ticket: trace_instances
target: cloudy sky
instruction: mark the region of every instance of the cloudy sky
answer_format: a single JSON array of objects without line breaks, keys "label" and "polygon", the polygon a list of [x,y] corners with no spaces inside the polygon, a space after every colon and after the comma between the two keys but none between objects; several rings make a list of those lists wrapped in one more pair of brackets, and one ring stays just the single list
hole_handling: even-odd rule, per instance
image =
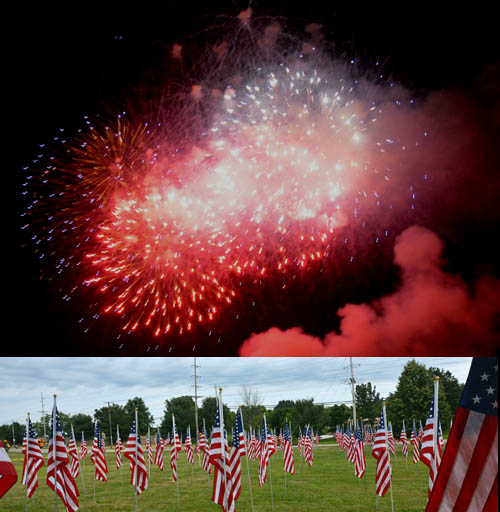
[{"label": "cloudy sky", "polygon": [[[157,421],[163,417],[164,401],[177,396],[194,395],[193,358],[93,358],[0,358],[0,387],[2,394],[0,409],[0,424],[8,424],[15,420],[23,424],[28,411],[36,421],[41,417],[41,394],[43,394],[45,411],[51,411],[54,393],[56,394],[58,409],[67,414],[83,413],[93,416],[94,410],[105,406],[108,401],[124,405],[128,399],[138,396],[142,398]],[[314,398],[316,403],[344,402],[351,400],[349,358],[196,358],[199,397],[214,396],[214,386],[223,386],[223,400],[230,406],[237,406],[241,401],[242,388],[246,386],[258,392],[264,405],[271,407],[284,399]],[[409,358],[353,358],[354,375],[357,383],[373,382],[383,398],[395,389],[400,373]],[[448,370],[462,382],[467,379],[471,358],[428,358],[415,358],[423,364]]]}]

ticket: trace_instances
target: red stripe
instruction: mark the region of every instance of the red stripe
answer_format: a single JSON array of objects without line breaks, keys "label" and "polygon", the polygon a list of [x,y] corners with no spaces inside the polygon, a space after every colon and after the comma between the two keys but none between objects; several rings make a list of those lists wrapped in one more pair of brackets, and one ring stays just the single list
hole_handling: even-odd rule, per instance
[{"label": "red stripe", "polygon": [[492,443],[498,428],[498,422],[496,417],[492,416],[486,415],[482,425],[480,433],[476,443],[473,455],[470,462],[455,506],[453,510],[458,512],[462,511],[466,511],[472,498],[487,458],[492,448]]},{"label": "red stripe", "polygon": [[498,471],[495,480],[494,478],[494,483],[486,503],[484,507],[483,512],[498,512]]},{"label": "red stripe", "polygon": [[434,485],[433,492],[427,505],[426,512],[433,512],[438,510],[452,470],[469,415],[470,410],[459,407],[456,414],[448,440],[438,476]]}]

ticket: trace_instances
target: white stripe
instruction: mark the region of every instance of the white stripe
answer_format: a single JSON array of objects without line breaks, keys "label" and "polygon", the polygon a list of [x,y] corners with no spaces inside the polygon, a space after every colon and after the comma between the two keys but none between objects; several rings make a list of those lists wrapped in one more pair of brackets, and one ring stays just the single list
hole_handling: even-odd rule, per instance
[{"label": "white stripe", "polygon": [[493,443],[488,455],[485,465],[483,466],[481,475],[476,487],[473,497],[467,510],[467,512],[472,512],[480,510],[483,510],[485,504],[497,477],[498,469],[498,431],[497,429]]},{"label": "white stripe", "polygon": [[443,496],[438,512],[452,511],[461,489],[462,485],[464,479],[477,442],[485,415],[474,411],[470,411],[455,459]]}]

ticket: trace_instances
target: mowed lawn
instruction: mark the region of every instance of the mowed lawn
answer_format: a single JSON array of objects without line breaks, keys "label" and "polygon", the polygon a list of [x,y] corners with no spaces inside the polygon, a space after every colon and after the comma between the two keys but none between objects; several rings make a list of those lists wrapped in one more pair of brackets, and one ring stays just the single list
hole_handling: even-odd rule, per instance
[{"label": "mowed lawn", "polygon": [[[278,451],[272,456],[270,477],[262,489],[258,484],[258,462],[249,462],[254,508],[255,512],[272,511],[271,490],[272,485],[275,511],[375,511],[377,507],[375,491],[375,460],[371,454],[371,447],[366,447],[367,472],[361,481],[354,476],[353,466],[338,446],[322,444],[314,449],[314,463],[310,468],[299,455],[298,449],[294,447],[295,463],[295,476],[286,476],[286,493],[283,466],[283,452]],[[177,504],[177,487],[172,478],[172,473],[169,463],[169,451],[165,450],[164,457],[165,470],[161,472],[155,465],[151,464],[149,489],[138,496],[138,510],[143,511],[179,510],[196,512],[223,510],[211,501],[212,475],[208,478],[196,459],[194,466],[188,463],[184,452],[180,452],[178,468],[179,480],[179,508]],[[93,466],[87,453],[85,460],[84,482],[81,476],[76,480],[80,492],[79,503],[81,511],[135,511],[135,497],[133,487],[130,483],[130,472],[128,460],[124,458],[121,470],[116,470],[114,453],[108,452],[108,482],[95,482],[95,503],[94,496]],[[421,462],[413,465],[410,451],[407,468],[399,446],[395,457],[392,457],[394,510],[399,511],[424,511],[427,502],[428,468]],[[0,501],[0,511],[25,511],[25,486],[20,484],[23,463],[22,454],[9,452],[19,474],[18,482]],[[54,494],[46,484],[46,464],[38,471],[39,487],[33,499],[28,500],[28,511],[54,511]],[[252,510],[249,487],[246,460],[242,458],[242,490],[235,509],[240,512]],[[378,511],[391,511],[390,492],[378,500]],[[58,497],[58,511],[63,512],[66,508]]]}]

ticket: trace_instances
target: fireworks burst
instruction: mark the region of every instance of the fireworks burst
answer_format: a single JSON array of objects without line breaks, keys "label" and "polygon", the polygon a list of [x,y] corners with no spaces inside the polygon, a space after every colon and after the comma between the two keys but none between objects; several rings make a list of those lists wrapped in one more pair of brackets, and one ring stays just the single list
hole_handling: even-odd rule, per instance
[{"label": "fireworks burst", "polygon": [[[378,224],[376,236],[388,236],[387,220],[392,214],[401,215],[401,208],[393,208],[403,197],[404,208],[413,208],[414,194],[403,176],[398,174],[399,162],[404,160],[405,141],[398,140],[383,121],[385,105],[398,109],[401,100],[388,101],[385,89],[351,77],[344,67],[322,66],[317,59],[300,54],[270,65],[268,61],[254,73],[240,80],[229,79],[220,94],[202,95],[202,88],[192,88],[190,102],[211,101],[211,114],[193,143],[184,140],[185,149],[173,148],[168,125],[127,120],[125,112],[108,124],[86,122],[86,129],[70,142],[63,141],[64,150],[58,158],[50,158],[45,169],[29,177],[26,185],[32,199],[26,214],[35,231],[35,243],[56,259],[55,270],[68,273],[74,282],[67,296],[82,293],[97,297],[98,315],[117,317],[124,332],[146,331],[158,339],[211,325],[236,296],[236,283],[243,278],[251,280],[280,276],[286,286],[287,275],[295,277],[315,261],[330,265],[335,246],[346,242],[348,230],[362,229],[368,221]],[[192,119],[176,120],[176,124],[191,123]]]}]

